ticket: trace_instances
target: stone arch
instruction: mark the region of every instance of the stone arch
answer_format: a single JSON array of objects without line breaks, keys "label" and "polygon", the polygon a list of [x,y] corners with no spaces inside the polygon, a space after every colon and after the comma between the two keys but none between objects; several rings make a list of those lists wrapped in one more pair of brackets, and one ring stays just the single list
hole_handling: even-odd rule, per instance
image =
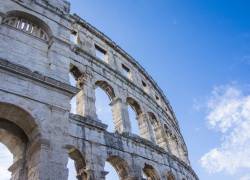
[{"label": "stone arch", "polygon": [[160,177],[158,173],[155,168],[151,165],[147,164],[146,163],[143,169],[143,171],[147,177],[147,180],[160,180]]},{"label": "stone arch", "polygon": [[142,110],[140,105],[139,104],[135,99],[131,97],[127,97],[126,101],[128,105],[130,105],[134,111],[135,111],[137,116],[140,116],[138,115],[142,114]]},{"label": "stone arch", "polygon": [[[139,135],[143,137],[143,130],[144,132],[143,123],[143,115],[142,110],[140,105],[135,99],[131,97],[127,97],[126,102],[127,106],[128,104],[127,108],[131,108],[134,113],[133,114],[129,114],[132,112],[128,110],[128,119],[131,127],[131,131],[130,132],[134,134]],[[134,118],[136,121],[137,122],[133,122]]]},{"label": "stone arch", "polygon": [[28,138],[22,129],[15,124],[7,120],[0,118],[0,142],[4,144],[9,150],[13,155],[13,162],[15,162],[22,158],[23,158],[28,141]]},{"label": "stone arch", "polygon": [[13,155],[13,163],[9,170],[12,174],[12,179],[20,178],[23,179],[27,179],[29,161],[26,161],[32,156],[29,152],[30,145],[35,139],[39,138],[38,127],[34,119],[28,112],[23,109],[12,104],[0,102],[0,142],[4,144],[9,150]]},{"label": "stone arch", "polygon": [[108,96],[110,100],[114,99],[116,97],[113,87],[107,82],[103,80],[99,80],[95,82],[95,87],[100,87]]},{"label": "stone arch", "polygon": [[1,143],[6,146],[9,151],[12,155],[13,156],[12,161],[12,165],[9,167],[4,167],[7,169],[11,172],[11,179],[21,178],[26,179],[27,177],[27,173],[26,166],[27,168],[26,161],[26,157],[28,142],[28,138],[22,129],[15,124],[7,120],[3,119],[0,118],[0,143]]},{"label": "stone arch", "polygon": [[159,124],[158,120],[153,112],[148,112],[149,119],[151,124],[156,128],[160,125]]},{"label": "stone arch", "polygon": [[161,136],[161,132],[159,127],[159,123],[158,120],[153,112],[148,112],[149,122],[149,132],[150,130],[151,140],[156,143],[157,143],[161,140],[158,139],[160,139],[159,137]]},{"label": "stone arch", "polygon": [[75,66],[76,65],[70,64],[69,71],[73,76],[76,81],[82,76],[82,72]]},{"label": "stone arch", "polygon": [[49,41],[52,35],[52,32],[48,25],[43,21],[37,17],[31,14],[24,12],[14,10],[16,11],[10,11],[6,13],[3,19],[3,24],[6,24],[14,28],[31,35],[43,40],[48,41]]},{"label": "stone arch", "polygon": [[171,153],[176,155],[177,145],[177,140],[175,135],[173,131],[165,124],[164,123],[164,128],[165,136],[167,140],[168,146],[169,144],[170,151]]},{"label": "stone arch", "polygon": [[129,173],[130,175],[129,167],[128,163],[123,159],[118,156],[111,156],[107,158],[107,162],[109,162],[115,169],[118,174],[118,175],[120,179],[121,180],[125,180],[129,179]]},{"label": "stone arch", "polygon": [[164,125],[165,137],[166,137],[170,152],[177,157],[183,161],[187,163],[189,163],[188,159],[186,157],[188,156],[187,153],[186,145],[183,142],[179,135],[175,131],[173,132],[165,123]]},{"label": "stone arch", "polygon": [[5,119],[13,123],[22,129],[27,136],[29,140],[33,139],[35,136],[39,134],[38,129],[38,124],[36,123],[34,118],[25,110],[15,105],[7,103],[1,102],[0,103],[0,117],[1,119]]},{"label": "stone arch", "polygon": [[167,179],[165,180],[175,180],[175,177],[172,172],[168,172],[167,175]]},{"label": "stone arch", "polygon": [[[95,102],[95,106],[97,117],[100,118],[101,121],[105,122],[108,126],[107,127],[107,131],[112,132],[116,132],[114,131],[118,130],[116,126],[116,118],[117,118],[115,113],[116,109],[113,105],[113,101],[115,101],[116,97],[116,95],[114,89],[107,81],[103,80],[97,80],[94,85],[95,93],[94,92]],[[104,114],[103,111],[98,111],[98,109],[100,109],[104,108],[103,105],[106,109]],[[105,116],[106,117],[105,119],[101,119]],[[101,100],[102,98],[102,102]]]},{"label": "stone arch", "polygon": [[69,67],[68,77],[69,79],[69,84],[74,87],[79,88],[80,91],[72,97],[71,98],[70,102],[71,106],[70,112],[74,114],[83,115],[83,108],[85,104],[84,104],[85,102],[83,101],[84,97],[83,96],[87,94],[85,93],[84,92],[84,86],[86,79],[86,74],[80,71],[78,67],[76,65],[72,64],[70,64]]},{"label": "stone arch", "polygon": [[73,160],[74,161],[75,169],[77,173],[77,177],[75,177],[79,180],[88,180],[90,178],[90,174],[87,172],[86,167],[86,162],[84,157],[81,152],[77,149],[71,146],[67,146],[67,147],[69,158]]}]

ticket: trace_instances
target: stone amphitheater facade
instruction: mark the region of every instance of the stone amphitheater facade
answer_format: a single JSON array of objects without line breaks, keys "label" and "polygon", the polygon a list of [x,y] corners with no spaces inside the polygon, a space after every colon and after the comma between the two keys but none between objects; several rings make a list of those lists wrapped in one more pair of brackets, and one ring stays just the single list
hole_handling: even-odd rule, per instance
[{"label": "stone amphitheater facade", "polygon": [[[0,142],[7,146],[12,153],[14,158],[13,163],[9,169],[12,174],[11,180],[66,180],[68,176],[67,162],[69,157],[74,160],[78,180],[104,180],[107,173],[104,169],[105,162],[109,162],[116,170],[121,180],[138,180],[145,179],[144,174],[148,180],[197,180],[198,178],[192,169],[188,157],[188,151],[180,131],[177,119],[168,101],[162,91],[148,73],[129,55],[110,39],[94,27],[75,14],[70,14],[70,4],[65,0],[0,0]],[[95,91],[97,87],[103,89],[110,98],[110,106],[116,131],[112,133],[107,131],[107,126],[104,120],[97,117],[95,103]],[[140,131],[140,135],[136,135],[131,132],[131,123],[128,113],[128,105],[136,112],[136,118]],[[75,96],[76,98],[76,114],[69,113],[71,109],[70,100]],[[72,86],[69,79],[69,72],[73,75],[77,83],[76,87]]]}]

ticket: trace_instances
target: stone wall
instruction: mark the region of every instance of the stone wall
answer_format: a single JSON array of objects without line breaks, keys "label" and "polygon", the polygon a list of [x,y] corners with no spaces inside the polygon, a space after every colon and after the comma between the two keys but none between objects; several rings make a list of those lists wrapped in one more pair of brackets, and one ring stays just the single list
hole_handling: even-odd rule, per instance
[{"label": "stone wall", "polygon": [[[70,14],[70,4],[63,0],[6,0],[0,2],[0,101],[0,119],[10,123],[0,123],[0,141],[8,147],[13,147],[14,141],[19,146],[15,148],[9,148],[14,156],[14,161],[10,169],[12,173],[12,180],[17,179],[66,180],[68,172],[66,165],[69,157],[74,160],[79,179],[105,179],[104,165],[107,160],[116,169],[120,179],[142,179],[142,171],[150,179],[169,179],[173,178],[183,180],[194,180],[198,178],[190,166],[187,149],[176,118],[171,106],[162,91],[148,73],[128,54],[106,36],[88,23],[76,15]],[[112,110],[115,129],[114,133],[107,132],[107,127],[102,120],[97,118],[95,103],[95,90],[97,86],[105,91],[111,100],[110,106]],[[128,105],[134,109],[141,134],[136,135],[131,132],[131,124],[128,114]],[[70,114],[70,101],[74,95],[77,100],[76,114]],[[69,79],[69,72],[73,75],[77,83],[76,88],[71,85]],[[19,134],[7,130],[19,127]],[[26,140],[20,139],[20,134],[27,136]],[[15,140],[8,142],[7,137]]]}]

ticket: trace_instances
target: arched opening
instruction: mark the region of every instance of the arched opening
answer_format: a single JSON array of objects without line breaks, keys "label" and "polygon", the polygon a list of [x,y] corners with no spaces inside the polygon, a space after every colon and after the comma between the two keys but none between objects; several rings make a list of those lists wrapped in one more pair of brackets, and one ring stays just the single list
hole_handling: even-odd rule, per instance
[{"label": "arched opening", "polygon": [[[70,70],[68,76],[69,74],[69,79],[70,85],[75,87],[80,88],[79,79],[80,78],[82,74],[78,68],[72,65],[70,65]],[[71,107],[70,112],[74,114],[77,114],[78,112],[77,107],[78,109],[78,106],[77,95],[76,95],[72,97],[70,103]]]},{"label": "arched opening", "polygon": [[[71,99],[70,104],[71,106],[70,113],[76,114],[76,96],[75,96]],[[72,73],[69,73],[69,77],[70,85],[76,87],[77,83],[77,80],[76,82],[75,78]]]},{"label": "arched opening", "polygon": [[153,166],[146,164],[145,165],[143,169],[143,172],[144,176],[147,176],[143,179],[150,180],[160,180],[160,178],[157,172],[153,167]]},{"label": "arched opening", "polygon": [[78,150],[74,148],[70,148],[68,151],[69,156],[68,161],[67,167],[68,169],[68,180],[87,180],[89,177],[89,175],[86,170],[86,164],[85,160],[82,155]]},{"label": "arched opening", "polygon": [[131,127],[131,132],[134,134],[139,135],[140,133],[139,123],[138,121],[139,117],[142,113],[141,107],[140,107],[139,103],[132,98],[130,97],[127,98],[128,110],[129,116]]},{"label": "arched opening", "polygon": [[151,135],[152,141],[156,143],[157,143],[157,136],[156,134],[158,126],[158,122],[156,116],[155,117],[154,113],[150,112],[148,112],[149,119],[149,123],[150,127],[149,127]]},{"label": "arched opening", "polygon": [[125,180],[129,178],[129,167],[126,161],[121,158],[117,156],[112,156],[108,158],[105,164],[105,171],[109,174],[107,174],[105,179],[108,180]]},{"label": "arched opening", "polygon": [[0,102],[0,118],[3,119],[7,120],[19,127],[27,136],[30,140],[31,139],[33,134],[33,136],[37,134],[38,134],[37,130],[37,125],[35,121],[31,115],[27,112],[21,108],[12,104]]},{"label": "arched opening", "polygon": [[0,118],[0,142],[2,150],[1,152],[0,161],[2,165],[1,167],[0,165],[0,173],[2,170],[1,176],[11,177],[27,177],[26,164],[25,162],[26,158],[26,153],[27,149],[28,139],[23,130],[13,123],[5,119]]},{"label": "arched opening", "polygon": [[179,149],[178,145],[179,147],[179,145],[177,137],[175,134],[172,134],[168,135],[170,149],[172,154],[175,156],[180,158]]},{"label": "arched opening", "polygon": [[[6,103],[0,103],[0,143],[4,145],[11,153],[13,158],[10,167],[4,167],[6,173],[7,168],[11,173],[11,178],[19,177],[21,179],[27,179],[28,170],[29,170],[28,166],[30,165],[28,159],[32,158],[28,152],[29,148],[29,142],[35,137],[39,138],[39,134],[37,130],[37,125],[32,117],[29,113],[18,107],[14,105]],[[4,159],[4,158],[0,160],[2,161]],[[2,151],[1,154],[2,156]]]},{"label": "arched opening", "polygon": [[95,83],[96,87],[100,87],[108,96],[110,100],[110,101],[115,98],[115,95],[114,90],[111,85],[110,85],[105,81],[98,81]]},{"label": "arched opening", "polygon": [[18,11],[12,11],[7,13],[6,17],[4,17],[3,22],[3,24],[7,25],[18,30],[33,36],[45,41],[49,41],[51,34],[52,34],[50,29],[48,26],[48,25],[38,18],[30,14],[24,12]]},{"label": "arched opening", "polygon": [[112,110],[110,105],[111,101],[115,98],[115,94],[113,89],[107,82],[103,81],[97,81],[95,84],[95,97],[96,101],[95,102],[97,117],[101,120],[108,125],[108,126],[107,130],[110,132],[114,132],[115,130],[114,122],[113,119]]},{"label": "arched opening", "polygon": [[105,165],[104,170],[107,174],[105,177],[106,180],[119,180],[119,177],[115,169],[109,162],[105,162]]},{"label": "arched opening", "polygon": [[68,167],[68,180],[77,180],[77,174],[75,166],[74,160],[73,160],[70,158],[68,158],[67,169]]},{"label": "arched opening", "polygon": [[177,157],[179,157],[178,142],[176,135],[175,135],[169,127],[165,124],[164,125],[165,135],[167,140],[168,146],[171,153],[172,154],[176,156]]}]

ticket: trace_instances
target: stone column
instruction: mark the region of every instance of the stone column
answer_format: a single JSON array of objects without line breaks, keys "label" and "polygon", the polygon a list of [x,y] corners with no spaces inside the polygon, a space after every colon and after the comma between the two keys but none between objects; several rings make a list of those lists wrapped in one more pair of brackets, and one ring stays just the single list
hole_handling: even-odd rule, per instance
[{"label": "stone column", "polygon": [[169,151],[170,147],[169,146],[169,142],[168,137],[167,139],[164,129],[160,126],[162,125],[157,125],[157,127],[155,127],[155,133],[156,139],[156,143],[161,147],[167,151]]},{"label": "stone column", "polygon": [[142,162],[138,156],[133,155],[133,160],[131,174],[132,177],[129,178],[129,180],[146,180],[143,177],[143,170],[144,162]]},{"label": "stone column", "polygon": [[77,177],[76,175],[77,180],[93,180],[91,179],[92,175],[92,170],[84,168],[80,169],[78,169],[77,172]]},{"label": "stone column", "polygon": [[93,120],[98,120],[96,112],[95,101],[95,90],[91,82],[91,79],[85,75],[83,75],[78,79],[77,86],[82,90],[77,94],[76,99],[76,110],[79,115],[89,118]]},{"label": "stone column", "polygon": [[152,140],[151,131],[149,126],[149,122],[148,117],[146,113],[142,113],[137,117],[138,123],[138,124],[140,132],[141,137],[142,137],[150,141],[151,141],[155,142]]},{"label": "stone column", "polygon": [[27,179],[25,169],[25,163],[24,159],[20,159],[16,161],[9,167],[8,171],[9,170],[11,173],[11,180],[25,180]]},{"label": "stone column", "polygon": [[178,147],[179,157],[182,161],[186,162],[185,154],[182,146],[181,143],[178,143]]},{"label": "stone column", "polygon": [[128,113],[127,105],[119,98],[114,98],[110,104],[112,111],[113,119],[115,126],[116,131],[120,132],[118,133],[131,132],[131,125],[129,120]]},{"label": "stone column", "polygon": [[177,157],[179,157],[179,153],[176,139],[172,134],[169,138],[169,144],[171,153]]},{"label": "stone column", "polygon": [[66,167],[67,161],[67,156],[68,158],[67,152],[61,149],[62,146],[54,142],[52,147],[48,140],[41,140],[41,139],[34,142],[33,141],[31,145],[28,149],[27,166],[28,172],[28,176],[27,180],[46,180],[50,179],[57,180],[67,180],[67,173],[68,171]]}]

